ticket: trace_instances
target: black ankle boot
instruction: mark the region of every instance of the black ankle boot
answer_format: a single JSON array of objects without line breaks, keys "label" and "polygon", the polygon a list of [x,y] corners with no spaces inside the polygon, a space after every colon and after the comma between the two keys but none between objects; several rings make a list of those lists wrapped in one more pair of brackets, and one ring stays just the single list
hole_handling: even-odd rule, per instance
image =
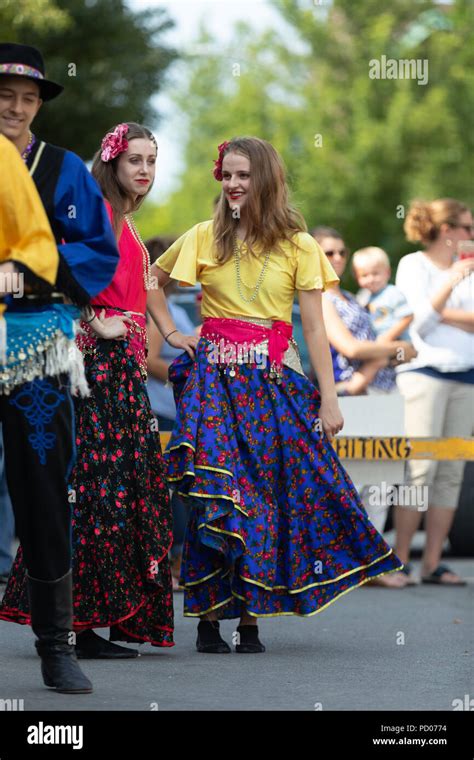
[{"label": "black ankle boot", "polygon": [[115,644],[102,638],[91,629],[88,629],[78,634],[76,640],[76,652],[78,659],[125,659],[138,657],[138,651]]},{"label": "black ankle boot", "polygon": [[72,602],[72,571],[69,571],[66,575],[53,581],[43,581],[27,576],[27,581],[31,618],[31,626],[38,639],[34,644],[41,659],[42,674],[45,685],[61,693],[91,693],[93,689],[91,683],[81,670],[77,661],[74,647],[69,641],[73,623]]},{"label": "black ankle boot", "polygon": [[219,621],[200,621],[198,625],[198,635],[196,643],[197,651],[205,653],[230,653],[231,651],[229,646],[221,637],[219,631]]},{"label": "black ankle boot", "polygon": [[240,625],[236,628],[239,635],[239,644],[236,645],[236,652],[241,653],[260,653],[265,652],[265,646],[260,641],[258,637],[258,625]]}]

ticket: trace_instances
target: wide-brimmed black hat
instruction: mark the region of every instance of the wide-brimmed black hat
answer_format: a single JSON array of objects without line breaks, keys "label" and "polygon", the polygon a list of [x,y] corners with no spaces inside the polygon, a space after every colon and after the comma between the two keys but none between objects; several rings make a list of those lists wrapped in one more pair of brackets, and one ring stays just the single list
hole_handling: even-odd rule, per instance
[{"label": "wide-brimmed black hat", "polygon": [[51,100],[61,94],[64,88],[60,85],[45,78],[45,68],[43,58],[39,50],[31,46],[12,43],[0,43],[0,76],[17,76],[27,78],[37,83],[40,89],[40,98],[45,101]]}]

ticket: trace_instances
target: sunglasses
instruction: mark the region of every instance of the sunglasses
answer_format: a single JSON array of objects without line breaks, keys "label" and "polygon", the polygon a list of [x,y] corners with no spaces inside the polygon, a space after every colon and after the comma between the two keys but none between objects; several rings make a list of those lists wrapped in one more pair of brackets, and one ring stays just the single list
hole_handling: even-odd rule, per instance
[{"label": "sunglasses", "polygon": [[324,251],[325,255],[330,258],[337,254],[343,258],[345,258],[348,254],[348,249],[344,248],[340,250],[332,250]]},{"label": "sunglasses", "polygon": [[473,233],[474,229],[474,225],[454,223],[449,225],[454,228],[460,228],[464,229],[470,236]]}]

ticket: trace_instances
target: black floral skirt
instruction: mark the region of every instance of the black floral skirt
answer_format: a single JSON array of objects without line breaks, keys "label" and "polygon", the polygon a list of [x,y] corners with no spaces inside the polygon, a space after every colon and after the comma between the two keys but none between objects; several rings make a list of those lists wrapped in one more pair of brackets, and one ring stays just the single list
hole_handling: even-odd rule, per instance
[{"label": "black floral skirt", "polygon": [[[76,400],[76,444],[77,456],[70,483],[70,504],[72,515],[74,630],[113,626],[111,639],[148,643],[160,647],[173,646],[173,597],[168,552],[172,542],[172,521],[168,489],[164,476],[159,433],[149,403],[146,386],[133,352],[127,341],[98,341],[94,351],[85,355],[87,377],[91,392],[90,397]],[[20,546],[0,609],[0,618],[23,624],[30,624],[25,569]]]}]

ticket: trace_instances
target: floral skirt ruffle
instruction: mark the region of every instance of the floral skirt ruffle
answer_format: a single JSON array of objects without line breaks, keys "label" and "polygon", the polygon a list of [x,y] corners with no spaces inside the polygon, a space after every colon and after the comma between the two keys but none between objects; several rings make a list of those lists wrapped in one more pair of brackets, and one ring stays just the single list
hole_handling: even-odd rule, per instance
[{"label": "floral skirt ruffle", "polygon": [[352,482],[325,434],[317,429],[320,393],[306,377],[285,366],[281,385],[270,378],[268,370],[249,364],[236,365],[233,378],[206,359],[210,344],[200,339],[194,363],[185,353],[174,361],[169,371],[177,402],[177,421],[165,454],[168,479],[182,497],[188,498],[191,510],[185,541],[180,582],[184,589],[184,616],[200,616],[214,609],[222,619],[239,617],[244,607],[252,616],[293,615],[308,616],[318,613],[342,595],[376,577],[402,569],[403,565],[371,523]]},{"label": "floral skirt ruffle", "polygon": [[[173,646],[173,599],[168,553],[172,540],[172,523],[168,488],[164,476],[159,434],[150,406],[145,384],[133,352],[126,341],[98,341],[96,351],[85,355],[86,372],[91,394],[88,398],[78,400],[76,407],[76,437],[77,459],[71,476],[70,493],[72,512],[74,628],[78,631],[89,628],[113,626],[110,639],[150,643],[156,646]],[[0,608],[0,618],[30,625],[25,570],[20,547]]]}]

